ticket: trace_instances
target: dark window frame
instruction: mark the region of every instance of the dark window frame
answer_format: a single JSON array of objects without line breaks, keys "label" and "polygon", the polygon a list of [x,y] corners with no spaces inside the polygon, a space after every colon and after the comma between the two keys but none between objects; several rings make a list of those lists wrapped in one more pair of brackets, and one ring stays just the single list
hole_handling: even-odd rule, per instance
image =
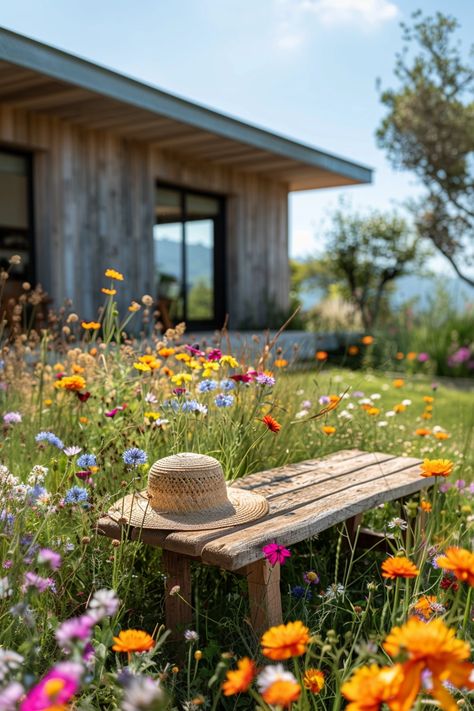
[{"label": "dark window frame", "polygon": [[[160,220],[155,216],[154,224],[171,224],[180,223],[182,227],[182,249],[181,253],[183,281],[181,285],[183,304],[183,317],[188,329],[203,330],[221,328],[224,324],[226,316],[226,196],[222,194],[198,189],[173,183],[157,180],[155,184],[157,188],[170,189],[180,193],[180,203],[181,219],[177,220],[173,218]],[[214,225],[214,234],[213,257],[214,291],[213,295],[214,319],[187,319],[187,291],[185,287],[187,274],[186,265],[186,231],[185,226],[187,222],[199,221],[205,219],[213,220]],[[202,216],[195,218],[188,218],[186,211],[186,195],[193,195],[211,198],[217,200],[219,207],[217,215],[208,217]]]},{"label": "dark window frame", "polygon": [[34,156],[33,152],[23,148],[10,145],[6,145],[0,142],[0,152],[23,157],[27,162],[27,210],[28,228],[23,228],[11,227],[0,223],[0,240],[6,235],[15,232],[27,237],[29,245],[29,258],[28,267],[24,274],[17,275],[13,272],[10,276],[10,280],[19,281],[27,281],[31,283],[35,286],[36,282],[36,252],[35,235],[34,212]]}]

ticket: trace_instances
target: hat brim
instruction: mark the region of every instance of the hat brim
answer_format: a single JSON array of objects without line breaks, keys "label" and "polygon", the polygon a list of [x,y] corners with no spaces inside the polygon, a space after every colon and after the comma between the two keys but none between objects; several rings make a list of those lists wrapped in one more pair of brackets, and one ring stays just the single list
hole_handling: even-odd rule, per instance
[{"label": "hat brim", "polygon": [[152,508],[148,499],[146,490],[140,493],[128,495],[116,502],[108,512],[108,516],[113,520],[124,525],[130,525],[137,528],[180,531],[209,530],[237,526],[261,518],[269,512],[269,506],[267,501],[263,496],[244,490],[229,486],[227,490],[229,502],[227,505],[210,509],[183,513],[161,512]]}]

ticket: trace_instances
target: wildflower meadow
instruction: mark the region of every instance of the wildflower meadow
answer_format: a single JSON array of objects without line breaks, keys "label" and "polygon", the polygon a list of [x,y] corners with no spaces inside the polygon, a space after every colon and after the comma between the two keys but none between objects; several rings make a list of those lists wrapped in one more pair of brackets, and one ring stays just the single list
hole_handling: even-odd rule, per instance
[{"label": "wildflower meadow", "polygon": [[[196,342],[181,324],[163,334],[155,321],[153,298],[145,295],[122,311],[118,306],[125,276],[112,268],[105,271],[101,312],[81,318],[68,303],[38,325],[39,291],[25,283],[22,296],[3,320],[0,371],[0,395],[3,435],[0,449],[2,502],[0,509],[0,711],[120,709],[124,711],[247,709],[390,711],[473,708],[474,668],[471,662],[474,572],[473,535],[474,505],[472,392],[458,390],[417,372],[395,351],[396,371],[373,370],[371,356],[378,339],[368,333],[347,346],[361,361],[357,370],[333,366],[330,355],[319,350],[310,364],[293,364],[284,358],[276,340],[261,338],[257,357],[231,351],[224,331],[209,342]],[[342,524],[300,544],[284,548],[270,531],[263,552],[271,566],[281,565],[284,623],[256,636],[251,628],[244,580],[225,571],[199,565],[193,566],[193,627],[182,631],[182,644],[171,643],[164,621],[164,577],[160,550],[136,541],[108,539],[97,532],[97,521],[120,497],[145,489],[149,467],[159,458],[182,452],[195,452],[219,459],[228,483],[254,472],[350,448],[420,457],[420,478],[435,476],[435,485],[404,501],[385,504],[366,514],[364,522],[386,539],[390,553],[355,548]]]}]

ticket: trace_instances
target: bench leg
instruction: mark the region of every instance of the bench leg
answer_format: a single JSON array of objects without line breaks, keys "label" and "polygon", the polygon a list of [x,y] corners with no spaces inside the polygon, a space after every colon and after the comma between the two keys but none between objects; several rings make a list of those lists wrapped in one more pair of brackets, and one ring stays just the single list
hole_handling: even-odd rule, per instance
[{"label": "bench leg", "polygon": [[[175,553],[163,549],[163,566],[166,577],[165,588],[165,604],[166,626],[171,632],[170,639],[174,641],[183,641],[183,634],[184,630],[191,627],[192,621],[191,592],[191,580],[190,559]],[[170,595],[170,592],[174,586],[180,586],[179,594]]]},{"label": "bench leg", "polygon": [[251,624],[258,637],[271,626],[282,624],[282,613],[280,587],[280,565],[270,566],[266,560],[260,560],[246,567],[245,572],[248,584]]}]

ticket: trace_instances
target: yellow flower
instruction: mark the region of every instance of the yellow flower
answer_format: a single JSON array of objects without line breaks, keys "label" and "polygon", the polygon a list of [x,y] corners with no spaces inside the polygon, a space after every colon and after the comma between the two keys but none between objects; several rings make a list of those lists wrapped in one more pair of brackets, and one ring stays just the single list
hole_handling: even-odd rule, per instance
[{"label": "yellow flower", "polygon": [[424,396],[423,399],[424,402],[428,404],[430,404],[434,402],[434,397],[432,396]]},{"label": "yellow flower", "polygon": [[263,634],[261,641],[262,649],[262,653],[269,658],[273,660],[282,660],[302,655],[306,653],[310,638],[309,630],[301,621],[297,621],[272,627]]},{"label": "yellow flower", "polygon": [[171,381],[177,385],[179,387],[180,387],[184,384],[192,381],[192,377],[190,374],[186,373],[177,373],[171,377]]},{"label": "yellow flower", "polygon": [[145,355],[139,357],[138,360],[139,362],[149,366],[150,369],[154,370],[159,368],[161,364],[161,360],[160,362],[154,355],[145,354]]},{"label": "yellow flower", "polygon": [[159,419],[160,415],[160,413],[159,412],[151,411],[147,411],[144,413],[144,417],[150,419],[155,420]]},{"label": "yellow flower", "polygon": [[321,427],[321,430],[325,435],[330,436],[336,433],[336,428],[333,426],[325,425]]},{"label": "yellow flower", "polygon": [[147,364],[139,362],[135,362],[133,365],[134,368],[142,372],[149,372],[151,371],[151,367]]},{"label": "yellow flower", "polygon": [[448,433],[444,431],[441,431],[433,433],[435,438],[438,440],[442,441],[446,440],[450,437],[449,433]]},{"label": "yellow flower", "polygon": [[90,321],[92,322],[87,322],[83,321],[81,324],[82,328],[86,330],[96,330],[100,328],[101,324],[98,322]]},{"label": "yellow flower", "polygon": [[200,362],[195,359],[191,359],[190,361],[186,363],[187,367],[188,367],[193,370],[201,370],[202,368],[202,366]]},{"label": "yellow flower", "polygon": [[397,404],[396,404],[393,409],[395,413],[399,414],[400,413],[405,411],[406,410],[406,406],[401,403]]},{"label": "yellow flower", "polygon": [[233,368],[237,368],[239,365],[238,361],[231,355],[223,355],[220,359],[219,363],[223,364],[227,364],[229,367]]},{"label": "yellow flower", "polygon": [[105,287],[101,289],[101,292],[107,295],[114,296],[112,295],[116,295],[117,292],[116,289],[112,289],[106,288]]},{"label": "yellow flower", "polygon": [[215,362],[206,362],[204,366],[203,375],[204,379],[212,376],[220,368],[219,363]]},{"label": "yellow flower", "polygon": [[420,507],[422,511],[426,513],[430,513],[432,510],[432,506],[430,502],[424,499],[422,499],[420,503]]},{"label": "yellow flower", "polygon": [[396,388],[401,388],[404,386],[405,382],[402,378],[398,378],[398,379],[393,380],[393,386]]},{"label": "yellow flower", "polygon": [[432,415],[430,412],[426,411],[421,415],[421,417],[422,419],[427,420],[432,419]]},{"label": "yellow flower", "polygon": [[368,335],[362,337],[361,341],[363,345],[371,345],[374,343],[374,339],[372,336]]},{"label": "yellow flower", "polygon": [[59,372],[64,371],[65,367],[63,363],[59,362],[53,366],[53,368],[54,370]]},{"label": "yellow flower", "polygon": [[53,401],[49,398],[44,400],[44,404],[46,407],[50,407],[51,406]]},{"label": "yellow flower", "polygon": [[137,312],[142,307],[136,302],[132,302],[128,309],[131,312]]},{"label": "yellow flower", "polygon": [[187,362],[191,360],[191,356],[189,354],[185,353],[179,353],[175,355],[175,359],[179,361],[186,362]]},{"label": "yellow flower", "polygon": [[425,477],[438,476],[448,477],[453,472],[454,464],[450,459],[425,459],[421,465],[421,476]]},{"label": "yellow flower", "polygon": [[313,693],[318,693],[323,689],[325,682],[325,676],[323,672],[317,669],[312,668],[308,668],[305,673],[303,679],[303,684],[305,688],[309,690]]},{"label": "yellow flower", "polygon": [[64,377],[59,381],[57,382],[56,387],[66,390],[76,392],[83,390],[86,386],[86,381],[82,376],[78,375],[73,375]]},{"label": "yellow flower", "polygon": [[415,352],[408,352],[406,356],[407,360],[412,361],[416,359],[417,355],[417,353]]},{"label": "yellow flower", "polygon": [[274,361],[274,366],[278,368],[283,368],[287,366],[288,365],[288,361],[286,359],[282,358],[279,358]]},{"label": "yellow flower", "polygon": [[376,407],[369,407],[366,411],[369,416],[378,416],[380,413],[380,409]]},{"label": "yellow flower", "polygon": [[124,278],[122,274],[114,269],[108,268],[105,272],[105,276],[114,280],[119,281],[123,281]]}]

